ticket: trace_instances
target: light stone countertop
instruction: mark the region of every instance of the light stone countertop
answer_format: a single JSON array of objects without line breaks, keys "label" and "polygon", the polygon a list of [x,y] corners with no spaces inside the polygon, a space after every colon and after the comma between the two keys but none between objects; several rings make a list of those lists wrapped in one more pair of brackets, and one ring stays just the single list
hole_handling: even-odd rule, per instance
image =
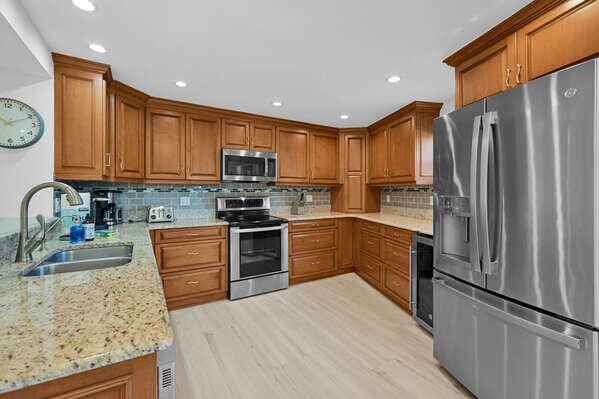
[{"label": "light stone countertop", "polygon": [[35,262],[49,254],[63,248],[86,246],[105,246],[123,242],[134,244],[132,262],[123,266],[96,270],[31,277],[20,277],[23,265],[12,263],[0,264],[0,389],[2,393],[148,354],[172,345],[173,333],[151,242],[148,231],[156,229],[219,225],[227,224],[217,219],[193,219],[167,223],[132,223],[117,226],[117,237],[113,239],[97,239],[90,243],[72,245],[58,240],[58,234],[53,232],[49,237],[46,250],[33,252]]},{"label": "light stone countertop", "polygon": [[385,213],[362,213],[324,212],[316,212],[302,215],[296,215],[285,213],[275,213],[274,216],[282,217],[291,221],[318,219],[351,217],[359,219],[383,224],[426,234],[433,235],[433,224],[432,220],[420,219]]}]

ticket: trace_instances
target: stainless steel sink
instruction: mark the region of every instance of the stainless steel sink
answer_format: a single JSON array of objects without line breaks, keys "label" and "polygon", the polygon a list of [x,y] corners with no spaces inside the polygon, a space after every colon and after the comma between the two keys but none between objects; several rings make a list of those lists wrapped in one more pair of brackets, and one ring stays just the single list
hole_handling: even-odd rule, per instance
[{"label": "stainless steel sink", "polygon": [[89,270],[113,267],[125,265],[131,262],[133,246],[132,244],[123,244],[103,247],[85,247],[65,250],[52,254],[38,263],[29,267],[23,272],[23,276],[28,277]]}]

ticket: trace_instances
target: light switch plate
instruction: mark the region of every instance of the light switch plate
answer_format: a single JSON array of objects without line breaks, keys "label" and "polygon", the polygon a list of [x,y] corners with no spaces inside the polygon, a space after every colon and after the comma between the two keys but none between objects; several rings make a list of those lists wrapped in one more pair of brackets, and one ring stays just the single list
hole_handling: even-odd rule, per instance
[{"label": "light switch plate", "polygon": [[305,197],[306,202],[308,203],[312,203],[313,201],[313,196],[311,194],[307,194]]},{"label": "light switch plate", "polygon": [[391,200],[391,196],[390,195],[386,195],[385,199],[388,204]]},{"label": "light switch plate", "polygon": [[190,197],[180,197],[180,205],[183,206],[190,206]]},{"label": "light switch plate", "polygon": [[433,205],[433,198],[431,195],[429,202],[430,205]]}]

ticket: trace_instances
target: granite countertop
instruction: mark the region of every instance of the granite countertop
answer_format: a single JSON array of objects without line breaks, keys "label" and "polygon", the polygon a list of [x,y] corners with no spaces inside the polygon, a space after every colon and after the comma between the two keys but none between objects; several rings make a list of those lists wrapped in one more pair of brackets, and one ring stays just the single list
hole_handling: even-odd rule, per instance
[{"label": "granite countertop", "polygon": [[[116,239],[97,239],[91,243],[72,245],[58,240],[55,232],[49,238],[46,251],[34,253],[35,261],[58,249],[80,246],[105,246],[123,242],[134,244],[132,263],[120,267],[36,277],[20,277],[23,265],[12,263],[0,264],[0,313],[2,320],[0,331],[0,393],[14,390],[83,371],[148,354],[172,345],[173,335],[162,286],[148,232],[154,225],[137,223],[118,226]],[[171,227],[202,225],[215,221],[182,221]]]},{"label": "granite countertop", "polygon": [[324,212],[315,212],[302,215],[295,215],[287,213],[275,213],[274,216],[281,217],[292,221],[318,219],[333,218],[340,218],[351,217],[383,224],[426,234],[433,235],[433,220],[420,219],[385,213],[362,213]]}]

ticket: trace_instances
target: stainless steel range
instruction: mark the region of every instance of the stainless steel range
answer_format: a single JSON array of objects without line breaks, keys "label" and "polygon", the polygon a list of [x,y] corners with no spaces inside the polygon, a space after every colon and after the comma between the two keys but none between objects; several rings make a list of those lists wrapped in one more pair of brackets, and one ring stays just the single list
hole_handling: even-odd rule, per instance
[{"label": "stainless steel range", "polygon": [[287,288],[289,284],[288,269],[288,220],[270,215],[270,197],[235,197],[233,198],[217,198],[217,217],[229,222],[229,299],[233,300],[259,294]]}]

